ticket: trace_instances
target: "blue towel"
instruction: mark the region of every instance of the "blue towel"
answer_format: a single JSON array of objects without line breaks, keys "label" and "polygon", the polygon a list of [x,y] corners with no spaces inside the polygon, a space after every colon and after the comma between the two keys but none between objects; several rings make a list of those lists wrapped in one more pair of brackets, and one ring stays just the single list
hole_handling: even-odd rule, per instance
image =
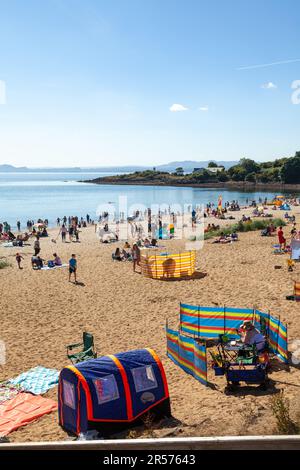
[{"label": "blue towel", "polygon": [[46,393],[49,389],[57,385],[59,378],[59,373],[56,369],[51,369],[39,366],[29,370],[29,371],[22,373],[14,379],[10,379],[9,383],[16,385],[20,385],[21,388],[25,391],[38,395]]}]

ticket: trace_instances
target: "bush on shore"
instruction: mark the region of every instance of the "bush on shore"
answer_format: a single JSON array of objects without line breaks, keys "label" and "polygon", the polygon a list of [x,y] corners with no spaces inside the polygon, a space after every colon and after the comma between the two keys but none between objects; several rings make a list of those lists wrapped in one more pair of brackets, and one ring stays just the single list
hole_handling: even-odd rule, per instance
[{"label": "bush on shore", "polygon": [[3,269],[10,266],[12,265],[5,259],[0,259],[0,269]]},{"label": "bush on shore", "polygon": [[222,227],[218,230],[208,232],[204,234],[204,240],[209,239],[215,237],[221,236],[222,232],[225,235],[229,235],[235,232],[245,232],[263,230],[267,228],[271,223],[277,228],[281,226],[286,226],[286,222],[279,218],[269,218],[264,220],[253,220],[244,222],[240,220],[238,223],[231,225],[227,227]]}]

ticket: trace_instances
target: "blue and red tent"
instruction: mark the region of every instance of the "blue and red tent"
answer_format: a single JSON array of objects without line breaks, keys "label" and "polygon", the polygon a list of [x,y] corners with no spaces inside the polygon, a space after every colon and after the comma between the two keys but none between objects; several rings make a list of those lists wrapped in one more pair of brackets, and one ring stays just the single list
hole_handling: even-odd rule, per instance
[{"label": "blue and red tent", "polygon": [[166,378],[162,363],[156,353],[151,349],[140,349],[106,356],[64,367],[60,374],[58,392],[59,423],[66,430],[76,434],[84,433],[91,429],[99,429],[110,428],[106,425],[121,425],[135,422],[144,414],[149,411],[160,416],[165,415],[170,415],[170,407],[168,387]]}]

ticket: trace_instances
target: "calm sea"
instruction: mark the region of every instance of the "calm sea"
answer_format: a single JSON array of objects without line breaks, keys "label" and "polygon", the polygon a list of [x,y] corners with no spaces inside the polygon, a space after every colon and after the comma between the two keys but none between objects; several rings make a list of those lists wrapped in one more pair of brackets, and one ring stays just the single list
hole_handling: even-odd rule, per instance
[{"label": "calm sea", "polygon": [[182,207],[186,204],[193,205],[210,202],[217,202],[218,196],[222,195],[225,201],[237,200],[242,204],[249,200],[268,197],[268,199],[274,196],[274,193],[262,192],[257,193],[236,191],[194,188],[158,187],[150,186],[98,185],[79,183],[78,180],[91,179],[101,176],[109,175],[109,173],[87,173],[83,172],[67,173],[31,172],[33,173],[0,173],[0,221],[7,221],[12,227],[16,227],[16,221],[20,220],[23,228],[28,219],[36,220],[40,218],[49,220],[50,225],[54,225],[57,217],[76,215],[85,217],[88,212],[92,218],[96,218],[97,210],[102,212],[105,207],[113,207],[113,203],[118,209],[119,197],[127,198],[127,207],[131,208],[129,213],[133,213],[133,207],[143,203],[146,207],[164,204],[168,205],[177,204]]}]

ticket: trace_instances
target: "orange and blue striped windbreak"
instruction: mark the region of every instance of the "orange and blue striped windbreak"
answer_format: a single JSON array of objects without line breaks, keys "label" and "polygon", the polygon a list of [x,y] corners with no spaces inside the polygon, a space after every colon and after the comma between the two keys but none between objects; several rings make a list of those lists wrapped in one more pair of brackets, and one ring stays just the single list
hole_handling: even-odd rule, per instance
[{"label": "orange and blue striped windbreak", "polygon": [[206,348],[205,344],[199,344],[194,338],[190,338],[182,335],[177,331],[168,328],[166,329],[167,343],[167,354],[169,358],[186,372],[192,375],[203,384],[207,386],[207,371]]}]

